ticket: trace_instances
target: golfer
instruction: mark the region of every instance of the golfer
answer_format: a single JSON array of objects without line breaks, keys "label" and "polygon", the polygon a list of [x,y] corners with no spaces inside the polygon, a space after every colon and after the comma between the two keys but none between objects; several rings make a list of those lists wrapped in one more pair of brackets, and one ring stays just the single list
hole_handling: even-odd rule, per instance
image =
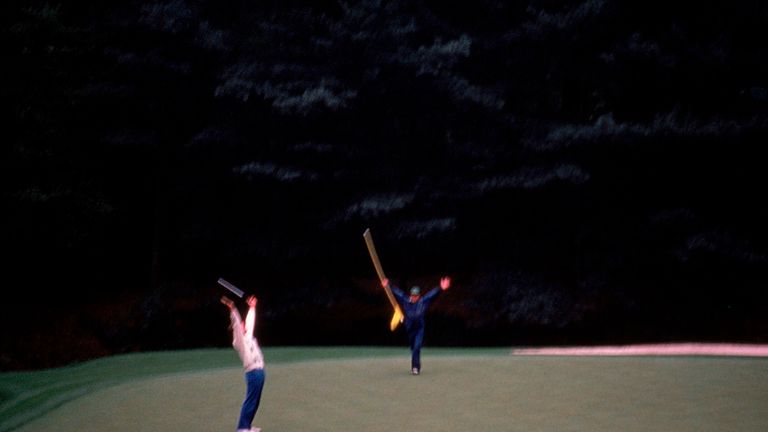
[{"label": "golfer", "polygon": [[229,308],[231,325],[233,336],[233,346],[238,353],[245,369],[246,394],[242,406],[237,428],[237,432],[260,432],[261,428],[251,428],[252,423],[259,406],[265,379],[263,355],[254,333],[256,313],[257,298],[252,295],[247,298],[248,310],[244,324],[233,301],[225,296],[221,296],[221,302]]},{"label": "golfer", "polygon": [[411,361],[411,373],[418,376],[421,370],[420,353],[423,341],[425,322],[425,314],[430,305],[439,294],[450,287],[451,281],[449,277],[443,277],[440,281],[440,286],[434,288],[422,296],[420,287],[416,286],[411,287],[409,295],[397,287],[389,284],[389,280],[385,278],[381,281],[383,288],[389,286],[395,298],[403,311],[405,328],[408,336],[412,356]]}]

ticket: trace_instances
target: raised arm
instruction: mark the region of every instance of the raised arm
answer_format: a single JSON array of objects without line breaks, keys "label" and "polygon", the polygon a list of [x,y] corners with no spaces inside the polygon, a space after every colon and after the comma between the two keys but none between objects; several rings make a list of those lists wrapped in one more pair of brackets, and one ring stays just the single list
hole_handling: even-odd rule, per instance
[{"label": "raised arm", "polygon": [[255,296],[252,295],[247,298],[247,303],[249,307],[246,315],[245,324],[245,331],[247,336],[253,337],[255,328],[256,314],[256,306],[258,301]]},{"label": "raised arm", "polygon": [[439,287],[435,287],[428,292],[423,296],[423,301],[428,304],[432,302],[439,294],[446,290],[450,288],[451,282],[450,277],[441,278]]},{"label": "raised arm", "polygon": [[231,325],[233,336],[233,343],[237,345],[241,343],[243,336],[243,325],[241,319],[240,314],[232,300],[225,296],[222,296],[220,300],[222,304],[226,305],[229,308]]},{"label": "raised arm", "polygon": [[406,294],[400,289],[396,286],[390,284],[388,278],[386,278],[381,281],[382,287],[386,288],[388,286],[398,303],[402,305],[403,302],[407,300]]}]

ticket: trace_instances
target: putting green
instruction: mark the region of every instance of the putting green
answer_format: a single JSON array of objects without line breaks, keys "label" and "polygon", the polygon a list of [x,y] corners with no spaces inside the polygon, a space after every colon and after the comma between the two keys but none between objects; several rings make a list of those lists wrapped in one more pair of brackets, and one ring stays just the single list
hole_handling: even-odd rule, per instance
[{"label": "putting green", "polygon": [[[262,403],[254,423],[266,432],[347,431],[632,431],[768,431],[768,359],[664,357],[557,357],[427,356],[423,357],[424,369],[421,376],[410,376],[408,356],[367,359],[324,360],[268,365]],[[60,432],[117,431],[234,431],[244,390],[242,369],[228,368],[201,372],[184,373],[124,383],[82,396],[21,427],[20,431],[56,430]]]}]

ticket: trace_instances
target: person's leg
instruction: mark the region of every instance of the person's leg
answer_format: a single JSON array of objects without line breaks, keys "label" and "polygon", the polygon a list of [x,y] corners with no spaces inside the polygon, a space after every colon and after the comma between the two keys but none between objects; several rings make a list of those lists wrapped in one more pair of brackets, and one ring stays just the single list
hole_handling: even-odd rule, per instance
[{"label": "person's leg", "polygon": [[265,379],[265,374],[263,369],[256,369],[245,373],[246,389],[246,395],[241,410],[240,417],[238,423],[238,430],[246,430],[250,429],[255,415],[258,409]]},{"label": "person's leg", "polygon": [[409,343],[409,347],[412,355],[411,362],[411,368],[412,370],[416,369],[416,356],[417,358],[416,351],[416,336],[418,332],[416,328],[407,328],[407,332]]},{"label": "person's leg", "polygon": [[411,349],[412,351],[412,369],[416,369],[417,372],[419,372],[421,368],[420,357],[420,352],[422,345],[424,333],[423,327],[421,327],[416,330],[414,335]]}]

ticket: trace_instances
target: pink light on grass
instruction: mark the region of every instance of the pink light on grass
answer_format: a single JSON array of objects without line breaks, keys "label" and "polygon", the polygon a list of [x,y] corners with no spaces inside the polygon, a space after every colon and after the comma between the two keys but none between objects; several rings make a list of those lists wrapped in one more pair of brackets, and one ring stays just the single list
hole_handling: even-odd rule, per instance
[{"label": "pink light on grass", "polygon": [[608,346],[557,347],[512,349],[512,355],[563,356],[720,356],[753,357],[768,357],[768,345],[760,344],[701,343],[675,343],[673,344],[651,344]]}]

